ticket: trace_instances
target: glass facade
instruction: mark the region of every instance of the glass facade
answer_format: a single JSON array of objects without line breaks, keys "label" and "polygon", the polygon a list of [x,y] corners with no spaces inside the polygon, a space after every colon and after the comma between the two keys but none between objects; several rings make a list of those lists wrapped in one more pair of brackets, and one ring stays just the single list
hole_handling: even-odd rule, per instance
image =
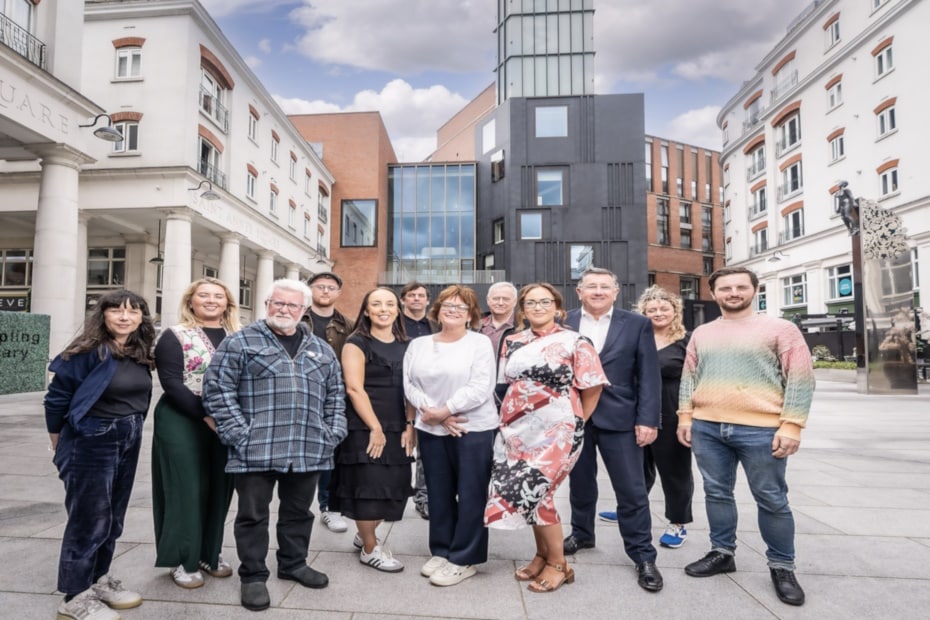
[{"label": "glass facade", "polygon": [[475,197],[476,165],[470,164],[408,164],[389,167],[389,180],[388,211],[391,215],[388,270],[394,274],[396,281],[416,280],[429,283],[462,282],[473,272],[475,264]]}]

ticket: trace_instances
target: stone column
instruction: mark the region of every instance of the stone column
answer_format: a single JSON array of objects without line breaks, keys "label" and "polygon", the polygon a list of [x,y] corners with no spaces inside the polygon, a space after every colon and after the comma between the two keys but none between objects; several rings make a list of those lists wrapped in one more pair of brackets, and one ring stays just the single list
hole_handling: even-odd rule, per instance
[{"label": "stone column", "polygon": [[265,318],[266,314],[264,302],[265,297],[272,286],[274,279],[274,260],[275,252],[270,250],[262,250],[258,252],[258,261],[253,304],[253,319],[257,320]]},{"label": "stone column", "polygon": [[300,271],[300,265],[295,263],[289,263],[286,268],[286,273],[285,277],[288,279],[301,280]]},{"label": "stone column", "polygon": [[220,235],[221,245],[219,273],[219,279],[223,281],[230,289],[238,294],[240,286],[240,235],[233,233],[225,233]]},{"label": "stone column", "polygon": [[175,325],[179,317],[179,307],[183,293],[191,281],[191,216],[185,213],[175,212],[170,212],[167,216],[165,227],[164,251],[161,324],[165,327]]},{"label": "stone column", "polygon": [[[35,228],[31,306],[31,313],[50,315],[50,355],[55,356],[73,339],[81,323],[83,312],[77,314],[75,298],[77,294],[79,238],[78,211],[79,173],[81,164],[92,161],[85,156],[66,147],[51,146],[39,151],[41,169]],[[83,301],[83,289],[80,296]]]},{"label": "stone column", "polygon": [[76,271],[75,284],[74,315],[77,319],[79,325],[86,313],[87,268],[88,240],[87,242],[88,224],[91,219],[86,213],[79,213],[78,218],[77,247],[76,260],[77,267]]}]

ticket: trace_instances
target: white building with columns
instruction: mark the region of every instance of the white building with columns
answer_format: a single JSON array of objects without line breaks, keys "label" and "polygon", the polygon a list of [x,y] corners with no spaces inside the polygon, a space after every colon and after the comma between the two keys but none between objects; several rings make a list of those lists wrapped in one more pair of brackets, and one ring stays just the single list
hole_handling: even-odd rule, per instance
[{"label": "white building with columns", "polygon": [[[70,73],[51,75],[0,45],[4,61],[0,78],[24,90],[45,87],[48,92],[29,93],[32,111],[22,103],[25,92],[10,94],[14,103],[0,108],[0,133],[5,161],[0,166],[1,215],[0,252],[5,275],[22,255],[23,277],[0,281],[0,295],[16,300],[31,292],[31,311],[52,314],[52,354],[71,339],[97,294],[122,286],[145,295],[164,326],[175,323],[182,291],[192,280],[206,275],[218,277],[239,294],[244,321],[263,316],[262,297],[276,277],[305,278],[315,272],[329,270],[329,200],[334,178],[313,149],[298,132],[197,0],[89,0],[85,3],[58,1],[32,5],[34,33],[47,18],[68,26],[48,29],[68,41],[53,43]],[[105,111],[125,139],[116,143],[95,139],[91,129],[76,129]],[[9,145],[28,129],[45,131],[31,138],[35,145]],[[17,134],[5,129],[11,121],[22,125]],[[59,94],[63,82],[72,84],[66,95]]]},{"label": "white building with columns", "polygon": [[835,211],[833,194],[844,179],[855,196],[872,199],[901,217],[912,251],[913,281],[892,285],[912,287],[919,305],[919,290],[930,291],[930,267],[919,270],[920,259],[930,259],[930,188],[923,176],[928,133],[925,110],[927,62],[930,50],[925,24],[930,23],[930,3],[917,0],[817,0],[792,21],[784,38],[766,55],[736,95],[724,105],[716,121],[724,134],[721,162],[724,172],[725,247],[727,264],[749,267],[761,276],[760,309],[778,316],[854,312],[851,276],[851,245],[847,229]]}]

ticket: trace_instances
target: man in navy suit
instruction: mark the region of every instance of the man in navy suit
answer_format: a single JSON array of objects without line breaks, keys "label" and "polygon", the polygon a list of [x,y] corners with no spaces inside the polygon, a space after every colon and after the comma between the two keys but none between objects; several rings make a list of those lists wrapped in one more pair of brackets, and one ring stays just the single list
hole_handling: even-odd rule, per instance
[{"label": "man in navy suit", "polygon": [[570,554],[595,545],[595,519],[598,494],[596,453],[599,449],[616,496],[620,532],[626,552],[636,567],[639,585],[647,591],[657,592],[663,588],[662,577],[655,564],[656,550],[652,543],[650,504],[643,472],[643,447],[655,441],[660,421],[661,377],[651,322],[643,316],[613,307],[619,291],[617,277],[607,269],[590,268],[583,273],[576,289],[583,308],[569,312],[565,324],[593,341],[610,384],[604,388],[594,413],[586,424],[584,442],[580,457],[570,475],[571,533],[564,541],[564,552]]}]

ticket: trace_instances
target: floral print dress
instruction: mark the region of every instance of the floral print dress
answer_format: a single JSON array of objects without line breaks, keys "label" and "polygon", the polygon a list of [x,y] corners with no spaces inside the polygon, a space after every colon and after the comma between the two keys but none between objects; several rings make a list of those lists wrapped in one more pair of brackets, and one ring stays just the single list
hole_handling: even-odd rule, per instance
[{"label": "floral print dress", "polygon": [[580,391],[595,386],[608,384],[595,349],[589,340],[579,334],[556,325],[545,334],[528,329],[508,337],[503,346],[501,364],[501,381],[510,384],[502,403],[500,430],[495,442],[493,467],[485,518],[486,526],[501,529],[517,529],[530,525],[551,525],[561,523],[553,499],[556,490],[568,475],[577,460],[583,443],[584,429]]}]

